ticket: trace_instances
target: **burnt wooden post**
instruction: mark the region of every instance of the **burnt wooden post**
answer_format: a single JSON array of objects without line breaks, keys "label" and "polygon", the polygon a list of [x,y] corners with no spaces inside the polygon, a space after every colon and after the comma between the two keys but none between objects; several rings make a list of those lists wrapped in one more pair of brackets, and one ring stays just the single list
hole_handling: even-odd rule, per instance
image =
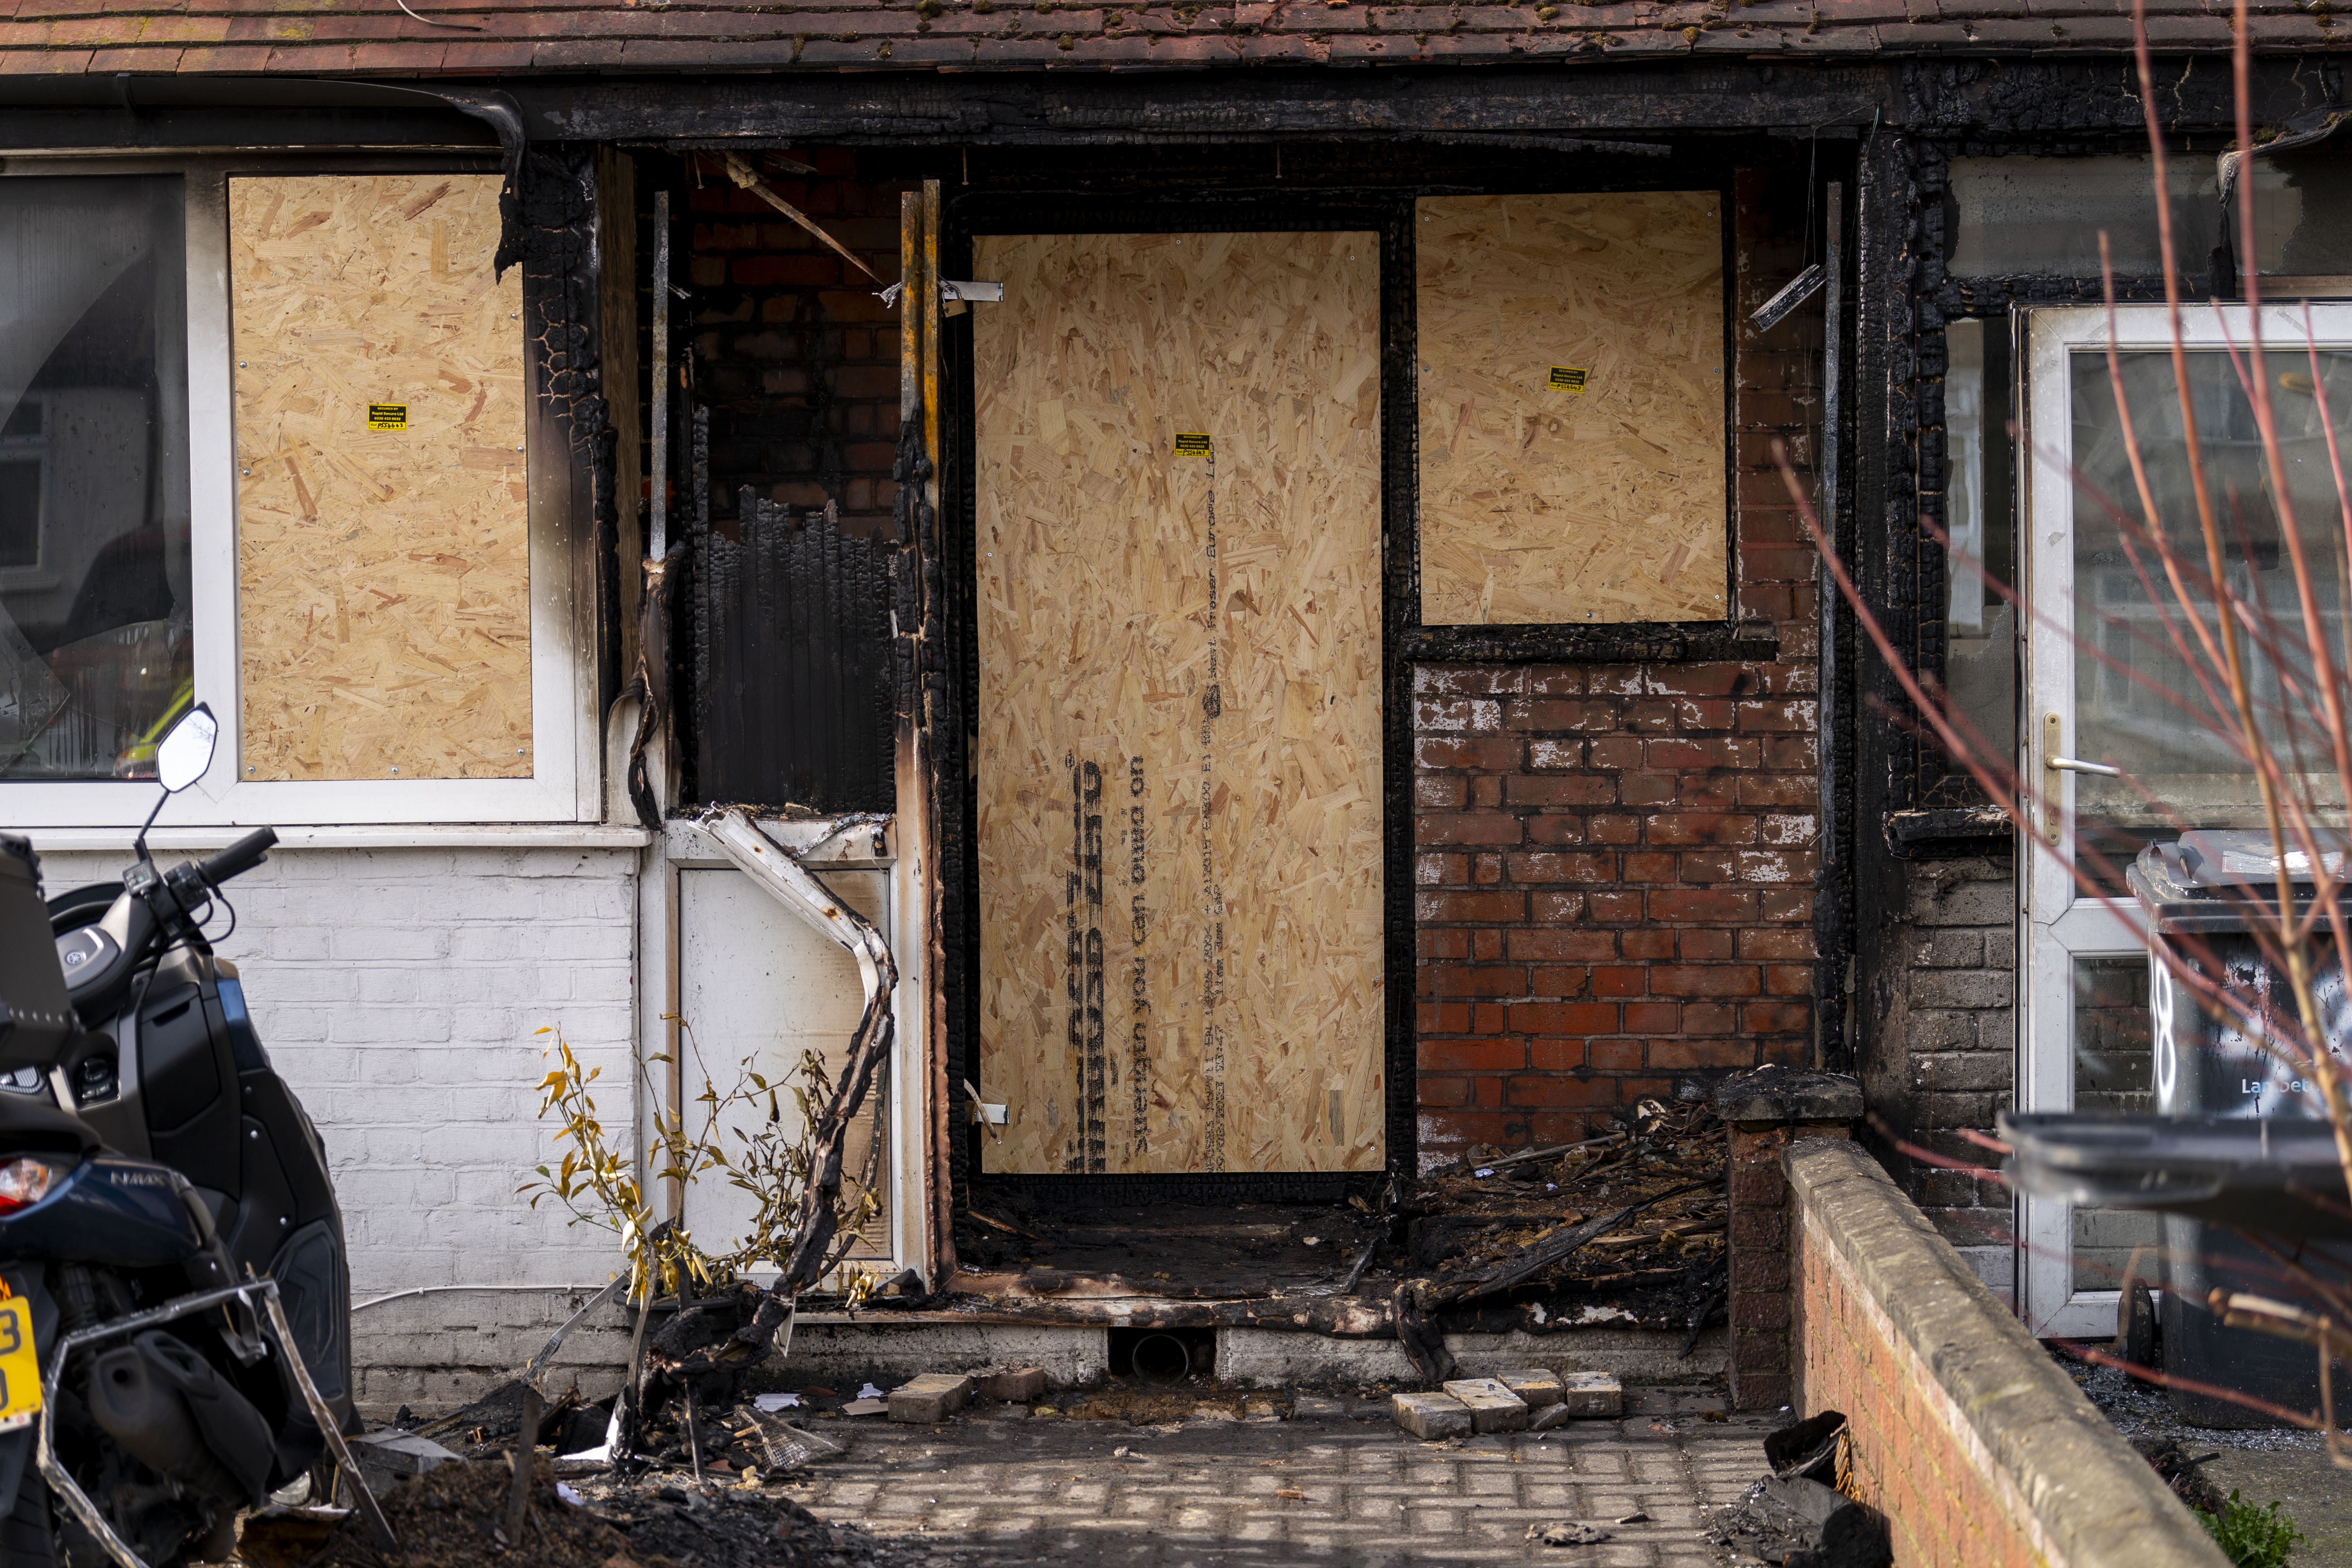
[{"label": "burnt wooden post", "polygon": [[1792,1389],[1791,1243],[1782,1153],[1790,1142],[1800,1138],[1845,1138],[1864,1110],[1861,1089],[1853,1077],[1772,1065],[1727,1079],[1717,1089],[1716,1108],[1728,1128],[1729,1371],[1732,1403],[1738,1410],[1772,1409],[1789,1404]]}]

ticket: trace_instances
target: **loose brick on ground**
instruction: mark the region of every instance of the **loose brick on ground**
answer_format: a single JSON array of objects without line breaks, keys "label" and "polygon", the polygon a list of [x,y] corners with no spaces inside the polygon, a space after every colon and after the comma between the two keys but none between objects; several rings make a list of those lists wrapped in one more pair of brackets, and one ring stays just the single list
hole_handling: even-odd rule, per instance
[{"label": "loose brick on ground", "polygon": [[1480,1433],[1524,1431],[1529,1414],[1528,1405],[1498,1378],[1456,1380],[1443,1384],[1444,1391],[1470,1412],[1473,1430]]}]

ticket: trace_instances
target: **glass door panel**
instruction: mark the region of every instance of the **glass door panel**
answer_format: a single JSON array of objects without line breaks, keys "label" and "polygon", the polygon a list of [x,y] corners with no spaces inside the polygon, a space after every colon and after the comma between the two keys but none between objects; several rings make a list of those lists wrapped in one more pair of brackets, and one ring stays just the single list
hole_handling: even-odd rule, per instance
[{"label": "glass door panel", "polygon": [[[2169,350],[2138,350],[2117,355],[2125,397],[2120,410],[2104,345],[2067,353],[2074,461],[2079,471],[2073,521],[2075,721],[2069,753],[2123,769],[2128,778],[2077,775],[2075,843],[2080,871],[2120,894],[2120,870],[2148,838],[2173,838],[2183,827],[2262,827],[2263,821],[2252,775],[2236,751],[2230,692],[2220,680],[2199,680],[2196,636],[2182,604],[2210,626],[2214,612],[2206,548],[2187,454],[2178,384]],[[2296,780],[2307,795],[2341,810],[2342,801],[2311,704],[2310,663],[2294,573],[2252,405],[2227,348],[2200,348],[2186,357],[2207,483],[2225,541],[2226,581],[2270,626],[2242,638],[2258,722],[2278,750],[2315,764]],[[2300,347],[2264,355],[2297,532],[2314,581],[2325,635],[2339,655],[2347,648],[2343,590],[2346,542],[2322,419],[2323,404],[2341,445],[2352,448],[2352,351],[2323,351],[2315,380],[2310,353]],[[2130,468],[2123,410],[2128,410],[2156,510],[2149,520]],[[2168,580],[2168,554],[2179,574],[2179,589]]]},{"label": "glass door panel", "polygon": [[[2124,399],[2119,407],[2107,359],[2112,319],[2102,308],[2026,310],[2020,391],[2025,434],[2023,587],[2030,607],[2019,766],[2037,796],[2034,849],[2021,865],[2020,1110],[2143,1113],[2153,1109],[2146,942],[2122,874],[2143,844],[2192,828],[2262,826],[2252,773],[2232,741],[2231,697],[2200,653],[2193,616],[2212,617],[2207,552],[2190,473],[2165,310],[2125,307],[2112,316]],[[2315,582],[2323,637],[2340,658],[2352,653],[2343,588],[2347,538],[2327,451],[2328,425],[2352,455],[2352,308],[2314,307],[2308,333],[2302,307],[2265,310],[2262,363],[2283,445],[2290,508],[2279,507],[2241,371],[2253,322],[2245,307],[2200,305],[2184,310],[2188,382],[2208,487],[2225,542],[2225,578],[2255,623],[2242,637],[2258,726],[2289,763],[2290,784],[2336,823],[2344,808],[2315,720],[2302,613],[2283,513],[2288,511]],[[2157,1243],[2156,1223],[2126,1213],[2083,1211],[2028,1197],[2020,1199],[2020,1309],[2041,1335],[2112,1335],[2116,1289],[2135,1247]],[[2147,500],[2130,463],[2127,429],[2140,447]]]}]

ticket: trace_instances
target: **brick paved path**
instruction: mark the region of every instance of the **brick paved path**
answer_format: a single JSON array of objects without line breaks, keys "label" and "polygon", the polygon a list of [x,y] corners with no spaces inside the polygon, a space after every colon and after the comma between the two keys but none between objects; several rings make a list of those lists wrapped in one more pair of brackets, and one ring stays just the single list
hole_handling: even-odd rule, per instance
[{"label": "brick paved path", "polygon": [[[940,1552],[987,1563],[1113,1563],[1147,1568],[1219,1568],[1281,1563],[1349,1566],[1551,1563],[1564,1568],[1697,1568],[1721,1559],[1697,1538],[1701,1509],[1731,1501],[1764,1469],[1760,1443],[1770,1418],[1701,1419],[1721,1396],[1678,1390],[1628,1391],[1633,1414],[1620,1421],[1580,1423],[1550,1434],[1480,1436],[1450,1444],[1421,1444],[1386,1421],[1384,1405],[1349,1404],[1354,1416],[1269,1424],[1192,1421],[1174,1429],[1057,1419],[1013,1421],[971,1413],[941,1428],[859,1423],[850,1456],[822,1467],[794,1494],[820,1516],[936,1546]],[[1597,1522],[1615,1537],[1606,1544],[1560,1549],[1527,1541],[1529,1524]],[[1638,1510],[1649,1522],[1614,1523]]]}]

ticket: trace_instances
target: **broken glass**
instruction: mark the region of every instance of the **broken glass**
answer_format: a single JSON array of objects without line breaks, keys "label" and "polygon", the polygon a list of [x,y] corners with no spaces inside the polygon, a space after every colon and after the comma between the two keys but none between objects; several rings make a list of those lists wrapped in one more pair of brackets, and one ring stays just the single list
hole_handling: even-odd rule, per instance
[{"label": "broken glass", "polygon": [[2352,156],[2328,142],[2254,160],[2252,169],[2256,258],[2261,274],[2299,277],[2335,277],[2352,272]]},{"label": "broken glass", "polygon": [[[2107,232],[2116,276],[2154,275],[2162,271],[2150,160],[2143,156],[1954,158],[1948,167],[1950,251],[1945,269],[1957,278],[2044,275],[2095,279],[2101,275],[2099,234]],[[2218,230],[2218,174],[2210,157],[2175,156],[2168,163],[2178,267],[2185,276],[2201,279],[2208,272]]]},{"label": "broken glass", "polygon": [[[2154,1111],[2154,1075],[2149,990],[2149,958],[2144,953],[2078,957],[2073,961],[2073,1110],[2082,1113],[2144,1115]],[[2072,1251],[2074,1290],[2116,1290],[2137,1256],[2137,1277],[2144,1282],[2156,1273],[2162,1235],[2162,1216],[2147,1212],[2079,1206],[2072,1210]]]},{"label": "broken glass", "polygon": [[2016,656],[2014,607],[2000,590],[2010,583],[2012,549],[2009,499],[2009,437],[2006,430],[2005,340],[1982,320],[1962,320],[1947,325],[1945,525],[1948,532],[1945,686],[1964,737],[1986,763],[2003,763],[2014,750]]}]

